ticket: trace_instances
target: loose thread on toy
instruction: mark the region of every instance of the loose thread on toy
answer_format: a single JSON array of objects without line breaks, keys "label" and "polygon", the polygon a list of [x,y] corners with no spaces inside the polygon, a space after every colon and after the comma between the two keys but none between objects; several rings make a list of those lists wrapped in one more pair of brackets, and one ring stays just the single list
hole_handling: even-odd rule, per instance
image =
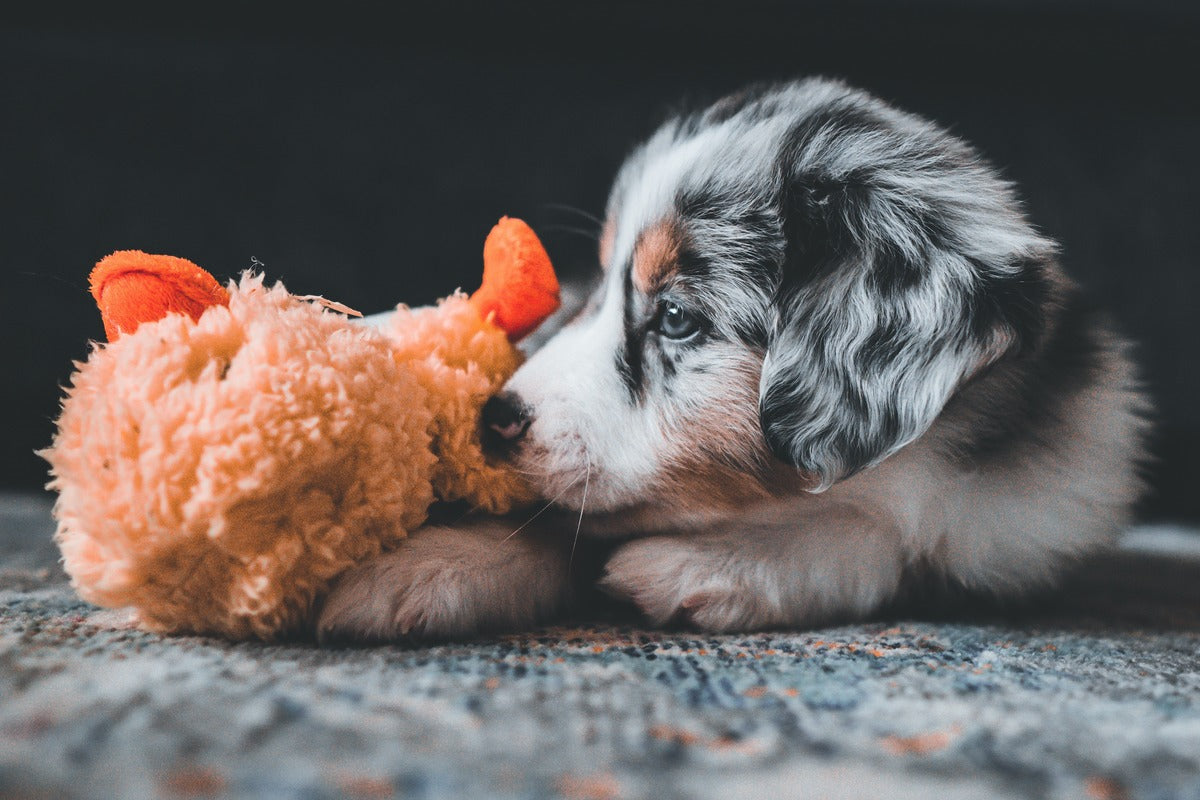
[{"label": "loose thread on toy", "polygon": [[506,542],[515,536],[533,522],[537,518],[557,502],[563,495],[577,484],[582,478],[576,478],[572,483],[567,486],[529,519],[500,542],[502,543]]},{"label": "loose thread on toy", "polygon": [[574,538],[568,564],[568,580],[572,573],[573,561],[579,537],[590,484],[590,457],[586,463],[587,469],[585,480],[585,485],[581,501],[580,513],[577,522],[577,527]]},{"label": "loose thread on toy", "polygon": [[353,317],[362,318],[364,315],[359,311],[339,302],[330,300],[319,295],[295,296],[299,300],[313,302],[331,310],[337,312]]}]

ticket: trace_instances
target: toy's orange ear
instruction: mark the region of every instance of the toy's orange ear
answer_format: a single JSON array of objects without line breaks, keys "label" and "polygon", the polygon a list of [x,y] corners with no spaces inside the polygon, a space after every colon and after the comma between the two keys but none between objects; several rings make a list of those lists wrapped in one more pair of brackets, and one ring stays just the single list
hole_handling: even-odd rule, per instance
[{"label": "toy's orange ear", "polygon": [[534,231],[520,219],[503,217],[491,231],[484,245],[484,272],[482,285],[469,299],[485,319],[489,318],[508,334],[509,340],[516,342],[533,330],[560,306],[559,285],[548,255]]},{"label": "toy's orange ear", "polygon": [[229,295],[208,272],[186,259],[131,250],[116,252],[99,261],[90,276],[91,292],[101,312],[106,334],[111,343],[123,333],[131,333],[143,322],[158,320],[173,312],[185,313],[195,320],[211,305],[228,305]]}]

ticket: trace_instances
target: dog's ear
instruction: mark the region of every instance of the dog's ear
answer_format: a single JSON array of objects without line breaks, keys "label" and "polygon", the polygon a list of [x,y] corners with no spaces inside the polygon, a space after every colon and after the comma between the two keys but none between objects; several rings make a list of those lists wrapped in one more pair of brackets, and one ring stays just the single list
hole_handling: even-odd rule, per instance
[{"label": "dog's ear", "polygon": [[[1046,295],[1044,271],[1035,250],[1049,258],[1053,246],[1028,228],[998,180],[990,187],[999,196],[981,199],[979,215],[944,213],[904,188],[851,176],[834,181],[802,175],[790,182],[784,212],[787,255],[760,382],[760,421],[768,446],[776,456],[810,475],[812,491],[822,491],[839,480],[875,464],[925,433],[961,384],[986,365],[1033,342],[1039,336]],[[973,244],[971,237],[996,246],[991,254]],[[984,230],[991,218],[1005,230]]]}]

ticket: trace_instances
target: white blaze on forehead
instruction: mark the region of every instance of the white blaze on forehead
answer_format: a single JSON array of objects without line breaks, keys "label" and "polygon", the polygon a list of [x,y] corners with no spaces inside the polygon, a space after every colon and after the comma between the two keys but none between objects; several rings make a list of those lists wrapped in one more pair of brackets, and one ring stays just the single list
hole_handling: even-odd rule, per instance
[{"label": "white blaze on forehead", "polygon": [[704,136],[662,150],[666,145],[659,141],[661,134],[650,141],[642,155],[642,168],[635,182],[627,186],[621,197],[619,214],[615,232],[614,249],[618,266],[626,263],[631,256],[641,231],[646,227],[666,217],[673,212],[674,205],[683,176],[696,162],[704,150]]},{"label": "white blaze on forehead", "polygon": [[741,189],[757,193],[770,185],[780,142],[787,129],[787,119],[773,118],[749,123],[736,119],[706,128],[683,140],[676,139],[676,131],[669,126],[659,131],[626,166],[617,186],[611,207],[617,209],[613,254],[617,265],[626,263],[631,256],[639,236],[644,229],[674,215],[675,203],[681,192],[692,189],[715,195],[737,195]]}]

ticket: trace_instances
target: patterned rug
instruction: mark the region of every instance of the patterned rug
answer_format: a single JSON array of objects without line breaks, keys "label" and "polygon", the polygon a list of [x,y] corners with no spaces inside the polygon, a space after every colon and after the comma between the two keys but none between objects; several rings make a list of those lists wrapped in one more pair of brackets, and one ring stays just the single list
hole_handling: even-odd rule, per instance
[{"label": "patterned rug", "polygon": [[75,598],[58,567],[44,500],[0,495],[0,797],[83,797],[752,798],[1200,798],[1200,536],[1186,531],[1135,529],[1119,553],[1084,564],[1062,591],[1015,608],[899,609],[873,623],[817,630],[714,637],[636,629],[620,618],[441,646],[324,650],[305,643],[274,646],[148,635]]}]

